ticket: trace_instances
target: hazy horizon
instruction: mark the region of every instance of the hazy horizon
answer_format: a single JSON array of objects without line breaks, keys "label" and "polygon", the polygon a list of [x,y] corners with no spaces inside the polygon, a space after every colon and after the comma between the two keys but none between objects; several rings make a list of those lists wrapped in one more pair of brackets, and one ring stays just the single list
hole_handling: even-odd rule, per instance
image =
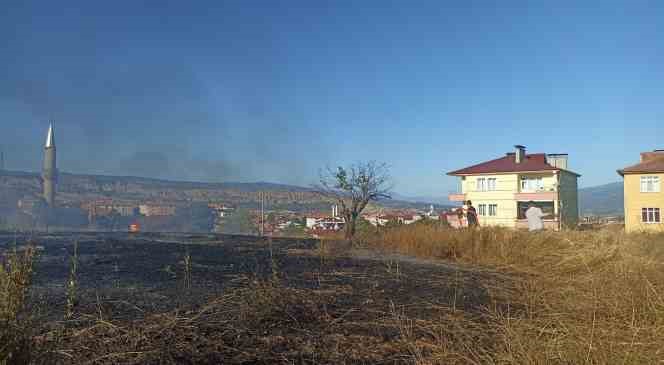
[{"label": "hazy horizon", "polygon": [[64,4],[27,1],[7,4],[0,18],[0,39],[5,57],[0,58],[0,141],[9,170],[39,171],[48,122],[55,119],[59,170],[75,173],[135,176],[187,181],[218,182],[269,182],[305,186],[315,182],[319,168],[369,159],[390,163],[396,192],[406,196],[444,197],[456,187],[456,179],[443,173],[504,155],[515,144],[526,144],[528,152],[569,153],[570,169],[581,174],[581,188],[621,181],[615,170],[637,162],[640,152],[662,147],[664,106],[662,102],[664,45],[658,41],[664,33],[664,7],[658,3],[634,2],[535,5],[529,2],[503,2],[489,5],[473,1],[460,4],[432,1],[392,3],[340,1],[324,5],[301,1],[278,4],[255,2],[117,2],[101,4],[79,1]]}]

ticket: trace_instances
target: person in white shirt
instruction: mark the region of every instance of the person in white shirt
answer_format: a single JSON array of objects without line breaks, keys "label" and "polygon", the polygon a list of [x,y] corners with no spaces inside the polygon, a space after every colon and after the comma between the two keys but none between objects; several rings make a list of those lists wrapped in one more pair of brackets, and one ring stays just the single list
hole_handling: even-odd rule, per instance
[{"label": "person in white shirt", "polygon": [[527,217],[529,231],[538,231],[543,229],[544,227],[543,223],[542,218],[547,216],[539,207],[535,206],[534,202],[531,201],[528,208],[525,213],[526,219]]}]

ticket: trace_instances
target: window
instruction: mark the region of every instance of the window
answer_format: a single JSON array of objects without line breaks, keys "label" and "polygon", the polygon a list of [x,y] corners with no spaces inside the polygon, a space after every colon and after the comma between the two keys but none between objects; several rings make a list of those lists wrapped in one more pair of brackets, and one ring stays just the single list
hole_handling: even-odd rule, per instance
[{"label": "window", "polygon": [[488,215],[491,216],[496,216],[497,214],[497,204],[489,204],[488,208]]},{"label": "window", "polygon": [[647,223],[661,223],[660,210],[659,208],[642,208],[642,222]]},{"label": "window", "polygon": [[487,178],[487,190],[490,191],[495,191],[496,189],[496,178]]},{"label": "window", "polygon": [[478,215],[481,216],[486,216],[486,204],[479,204],[478,209]]},{"label": "window", "polygon": [[641,176],[640,179],[640,191],[643,192],[660,192],[660,181],[658,176]]},{"label": "window", "polygon": [[486,191],[486,179],[484,178],[478,178],[476,181],[476,190],[479,191]]},{"label": "window", "polygon": [[477,178],[476,183],[476,191],[492,191],[496,190],[496,178]]},{"label": "window", "polygon": [[[549,215],[554,215],[554,203],[551,201],[534,201],[534,205],[542,210],[544,214]],[[517,204],[517,215],[518,219],[526,219],[525,214],[526,211],[529,207],[530,202],[525,202],[519,201]]]},{"label": "window", "polygon": [[542,177],[530,177],[522,176],[521,179],[521,190],[524,191],[534,191],[543,190],[544,186]]}]

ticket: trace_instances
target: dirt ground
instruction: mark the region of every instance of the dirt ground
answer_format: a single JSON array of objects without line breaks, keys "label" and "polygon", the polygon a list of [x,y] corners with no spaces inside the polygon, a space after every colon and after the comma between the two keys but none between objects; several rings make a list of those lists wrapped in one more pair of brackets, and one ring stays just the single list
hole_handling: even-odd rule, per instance
[{"label": "dirt ground", "polygon": [[[352,336],[370,336],[372,344],[394,342],[399,335],[390,332],[404,332],[400,325],[393,325],[391,329],[374,325],[387,318],[425,320],[440,318],[442,312],[457,311],[471,315],[492,304],[491,287],[505,286],[509,278],[495,273],[449,264],[359,249],[346,249],[333,243],[320,244],[318,240],[272,239],[256,237],[213,235],[94,233],[59,233],[33,236],[6,234],[0,236],[0,249],[4,250],[31,241],[40,249],[29,301],[38,322],[43,324],[43,332],[62,322],[66,304],[66,284],[70,277],[70,262],[76,244],[78,256],[76,306],[79,322],[70,326],[82,328],[90,323],[80,318],[127,323],[142,321],[156,314],[183,311],[192,313],[236,290],[258,288],[255,283],[277,281],[285,294],[303,301],[312,296],[321,297],[314,312],[323,312],[327,319],[318,325],[328,328],[342,320],[348,325],[329,334],[317,346],[324,346],[331,336],[344,335],[347,341],[361,343],[366,340],[352,340]],[[239,363],[282,362],[392,362],[412,358],[412,353],[397,348],[373,357],[337,349],[334,356],[311,358],[317,361],[303,361],[301,355],[293,355],[293,346],[271,344],[269,353],[281,353],[280,346],[290,355],[276,358],[248,356],[246,350],[233,353],[209,348],[183,358],[141,357],[112,357],[107,363],[211,362],[222,361]],[[291,329],[305,326],[306,310],[293,303],[283,304],[293,299],[269,296],[265,307],[274,304],[296,308],[286,311],[297,326],[289,325]],[[57,361],[78,362],[77,351],[69,353],[63,350],[65,355]],[[299,333],[280,330],[274,336],[281,338],[298,337]],[[186,255],[191,258],[190,287],[186,285]],[[256,328],[277,328],[285,324],[271,326],[260,320],[249,332],[253,334]],[[69,346],[93,346],[80,344],[78,338],[69,340]],[[313,334],[321,329],[307,327]],[[244,313],[242,323],[249,322]],[[357,323],[373,323],[371,327]],[[95,363],[104,363],[103,356]],[[139,354],[144,351],[124,351]],[[90,354],[101,351],[91,349]]]}]

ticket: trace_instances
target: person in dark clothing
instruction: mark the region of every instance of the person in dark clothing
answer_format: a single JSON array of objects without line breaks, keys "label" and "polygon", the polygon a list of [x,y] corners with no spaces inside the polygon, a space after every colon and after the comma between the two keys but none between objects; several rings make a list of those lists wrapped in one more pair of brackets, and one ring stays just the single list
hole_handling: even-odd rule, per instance
[{"label": "person in dark clothing", "polygon": [[478,222],[477,213],[476,209],[472,206],[472,203],[469,199],[467,202],[468,209],[467,207],[467,217],[468,226],[470,227],[474,227],[478,226]]}]

